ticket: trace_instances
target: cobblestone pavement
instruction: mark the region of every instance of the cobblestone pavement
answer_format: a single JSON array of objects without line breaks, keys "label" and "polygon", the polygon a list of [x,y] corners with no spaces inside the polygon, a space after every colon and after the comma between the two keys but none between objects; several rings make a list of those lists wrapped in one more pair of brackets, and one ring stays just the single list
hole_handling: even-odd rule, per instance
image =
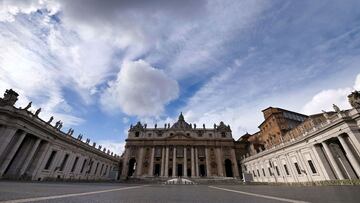
[{"label": "cobblestone pavement", "polygon": [[360,202],[360,186],[317,186],[319,187],[281,186],[251,185],[143,185],[110,183],[56,183],[14,182],[0,181],[0,203],[9,202],[17,203],[22,202],[122,202],[154,202],[158,203],[165,202],[243,202],[332,202]]}]

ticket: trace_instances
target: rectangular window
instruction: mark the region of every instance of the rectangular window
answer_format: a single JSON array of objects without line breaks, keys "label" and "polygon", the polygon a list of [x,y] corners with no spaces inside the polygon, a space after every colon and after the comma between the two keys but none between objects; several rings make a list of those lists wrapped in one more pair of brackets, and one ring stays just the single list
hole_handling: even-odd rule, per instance
[{"label": "rectangular window", "polygon": [[262,167],[263,176],[267,176],[265,174],[265,171]]},{"label": "rectangular window", "polygon": [[301,173],[301,171],[299,166],[297,162],[294,163],[297,173],[300,175]]},{"label": "rectangular window", "polygon": [[199,148],[198,149],[198,156],[201,157],[205,157],[205,148],[203,147]]},{"label": "rectangular window", "polygon": [[258,175],[260,178],[260,173],[258,169],[257,170]]},{"label": "rectangular window", "polygon": [[311,160],[308,160],[308,163],[313,174],[317,173],[316,169],[314,165]]},{"label": "rectangular window", "polygon": [[280,176],[280,172],[279,171],[278,166],[275,166],[276,171],[278,176]]},{"label": "rectangular window", "polygon": [[157,158],[161,158],[162,154],[160,153],[162,153],[162,149],[160,147],[156,147],[155,150],[155,157]]},{"label": "rectangular window", "polygon": [[60,166],[60,171],[63,171],[66,165],[69,155],[70,154],[66,154]]},{"label": "rectangular window", "polygon": [[268,169],[270,176],[274,176],[273,175],[271,171],[269,166]]},{"label": "rectangular window", "polygon": [[94,176],[96,174],[98,169],[99,163],[97,163],[94,173]]},{"label": "rectangular window", "polygon": [[107,164],[105,170],[105,171],[103,175],[106,175],[107,174],[108,166]]},{"label": "rectangular window", "polygon": [[79,157],[76,157],[73,164],[71,171],[72,172],[74,172],[75,168],[76,168]]},{"label": "rectangular window", "polygon": [[51,167],[53,161],[56,155],[57,151],[52,151],[49,157],[48,161],[47,161],[44,169],[47,170]]},{"label": "rectangular window", "polygon": [[290,175],[286,164],[284,164],[284,168],[286,173],[286,175]]},{"label": "rectangular window", "polygon": [[82,167],[80,173],[83,173],[87,160],[85,159],[84,159]]},{"label": "rectangular window", "polygon": [[182,147],[177,147],[176,150],[176,157],[181,158],[183,157],[184,153],[184,148]]},{"label": "rectangular window", "polygon": [[253,176],[256,177],[257,177],[255,173],[255,171],[251,171],[253,172]]}]

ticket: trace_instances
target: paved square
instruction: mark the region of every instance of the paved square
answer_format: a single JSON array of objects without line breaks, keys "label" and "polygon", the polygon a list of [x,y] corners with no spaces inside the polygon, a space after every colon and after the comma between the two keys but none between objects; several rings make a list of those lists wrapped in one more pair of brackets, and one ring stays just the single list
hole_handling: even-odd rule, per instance
[{"label": "paved square", "polygon": [[158,203],[163,202],[259,202],[341,202],[358,202],[360,199],[360,186],[340,186],[306,187],[272,186],[259,185],[255,186],[247,185],[142,185],[110,183],[36,183],[8,182],[0,181],[0,203],[41,202],[154,202]]}]

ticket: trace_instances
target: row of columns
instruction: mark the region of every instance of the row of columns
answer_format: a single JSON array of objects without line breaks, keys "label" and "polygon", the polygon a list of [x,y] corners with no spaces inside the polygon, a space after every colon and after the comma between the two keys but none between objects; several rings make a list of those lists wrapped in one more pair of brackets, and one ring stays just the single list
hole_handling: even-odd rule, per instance
[{"label": "row of columns", "polygon": [[[11,176],[11,178],[19,178],[26,174],[28,176],[34,178],[40,177],[46,162],[47,162],[52,151],[50,148],[50,143],[40,138],[21,130],[2,127],[0,129],[1,140],[0,147],[0,177],[7,175]],[[64,177],[69,175],[74,163],[75,158],[79,157],[76,166],[77,169],[81,168],[82,164],[80,161],[80,154],[78,157],[75,153],[72,157],[69,153],[69,157],[63,171]],[[52,169],[55,169],[55,166],[59,166],[63,160],[66,152],[61,150],[53,160]],[[53,177],[56,170],[49,170],[45,177]],[[99,163],[99,167],[103,164],[106,168],[106,163]],[[101,167],[97,172],[101,171]]]},{"label": "row of columns", "polygon": [[[358,178],[359,176],[360,178],[360,165],[356,157],[356,156],[350,148],[350,147],[346,141],[346,138],[341,135],[337,136],[337,138],[339,141],[345,152],[345,154],[355,172]],[[334,155],[332,151],[329,146],[329,144],[325,141],[324,140],[321,144],[328,159],[332,167],[336,177],[341,180],[345,179],[344,175],[341,170],[336,160],[338,157],[334,157]]]},{"label": "row of columns", "polygon": [[[14,176],[20,177],[24,175],[27,171],[35,155],[35,154],[39,147],[42,141],[39,137],[32,136],[32,143],[29,138],[25,144],[27,136],[31,136],[24,131],[8,128],[2,132],[3,140],[1,147],[1,153],[0,173],[0,177],[4,175],[11,167],[13,171],[12,172]],[[23,154],[19,154],[20,151]],[[32,173],[28,175],[33,175]],[[13,159],[17,158],[17,160]]]},{"label": "row of columns", "polygon": [[[137,165],[135,171],[135,175],[139,177],[143,175],[153,176],[154,170],[154,165],[155,147],[151,147],[149,168],[146,174],[142,174],[143,170],[144,147],[140,147],[136,160]],[[194,147],[190,147],[190,162],[191,166],[189,167],[191,171],[191,177],[197,177],[200,175],[199,170],[199,155],[198,148]],[[160,176],[165,177],[169,177],[169,158],[170,146],[164,146],[161,150],[161,165]],[[223,168],[224,162],[222,153],[221,148],[215,148],[218,176],[225,176]],[[208,148],[205,148],[205,170],[206,176],[211,176],[210,157],[210,153]],[[231,161],[233,165],[232,169],[234,176],[238,177],[239,176],[237,163],[236,160],[235,150],[231,148]],[[177,155],[176,146],[173,147],[172,162],[172,176],[175,177],[177,169]],[[188,166],[187,147],[184,147],[183,164],[182,162],[183,170],[183,176],[187,177],[189,175],[187,170]],[[125,158],[125,163],[129,163],[129,149]],[[127,172],[128,169],[123,170]],[[124,174],[122,175],[128,175]]]}]

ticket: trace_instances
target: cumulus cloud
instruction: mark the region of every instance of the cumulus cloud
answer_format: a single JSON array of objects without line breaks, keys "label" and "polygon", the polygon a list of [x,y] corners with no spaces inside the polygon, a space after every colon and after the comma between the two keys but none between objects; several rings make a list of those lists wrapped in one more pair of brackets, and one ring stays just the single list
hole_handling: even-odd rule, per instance
[{"label": "cumulus cloud", "polygon": [[158,116],[162,114],[164,110],[164,105],[168,104],[172,100],[177,98],[179,93],[179,88],[177,82],[169,77],[161,70],[155,68],[143,60],[136,61],[132,61],[124,62],[118,75],[116,80],[109,82],[108,87],[102,95],[101,98],[101,103],[104,109],[109,112],[122,110],[125,113],[129,115],[135,115],[140,117],[151,116]]},{"label": "cumulus cloud", "polygon": [[347,109],[351,108],[351,107],[348,101],[347,96],[354,90],[359,90],[360,84],[360,74],[357,75],[357,76],[353,87],[340,88],[336,89],[331,89],[323,90],[312,97],[312,99],[304,105],[302,111],[307,114],[313,114],[321,112],[321,110],[329,111],[333,111],[332,105],[335,104],[341,108],[342,109]]}]

